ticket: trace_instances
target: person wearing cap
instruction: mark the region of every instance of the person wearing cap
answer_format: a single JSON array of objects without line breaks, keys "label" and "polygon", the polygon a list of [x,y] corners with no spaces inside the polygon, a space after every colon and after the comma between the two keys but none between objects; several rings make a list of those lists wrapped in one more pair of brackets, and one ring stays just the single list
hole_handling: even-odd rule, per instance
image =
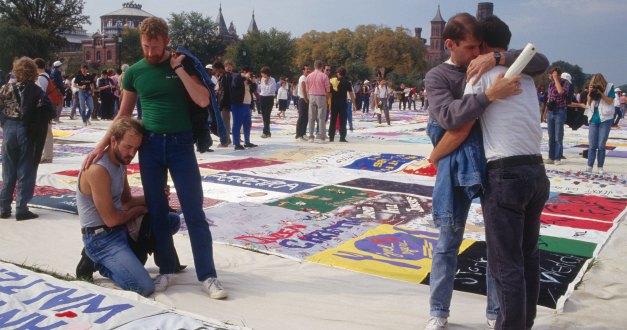
[{"label": "person wearing cap", "polygon": [[218,81],[216,77],[215,78],[215,73],[213,69],[213,65],[211,64],[207,64],[205,67],[206,70],[213,84],[216,85],[218,84]]},{"label": "person wearing cap", "polygon": [[369,113],[370,105],[370,81],[365,79],[363,83],[360,87],[360,91],[357,93],[361,95],[362,103],[363,104],[361,108],[362,109],[362,113]]},{"label": "person wearing cap", "polygon": [[[62,95],[66,95],[65,94],[63,79],[63,75],[61,69],[63,63],[58,60],[53,63],[53,69],[50,75],[50,79],[55,83],[55,87],[60,91]],[[54,121],[60,124],[60,117],[63,107],[63,103],[57,107],[56,112],[57,110],[57,115]]]},{"label": "person wearing cap", "polygon": [[544,163],[558,165],[561,163],[563,148],[564,125],[567,115],[567,106],[569,102],[568,97],[571,83],[561,77],[562,71],[559,67],[555,67],[550,70],[549,78],[550,80],[548,91],[547,106],[547,121],[549,141],[549,149],[548,158]]},{"label": "person wearing cap", "polygon": [[615,112],[613,120],[613,124],[612,127],[617,128],[619,123],[620,119],[624,117],[625,103],[625,97],[622,92],[620,88],[615,88],[615,94],[616,96],[614,100],[614,106]]}]

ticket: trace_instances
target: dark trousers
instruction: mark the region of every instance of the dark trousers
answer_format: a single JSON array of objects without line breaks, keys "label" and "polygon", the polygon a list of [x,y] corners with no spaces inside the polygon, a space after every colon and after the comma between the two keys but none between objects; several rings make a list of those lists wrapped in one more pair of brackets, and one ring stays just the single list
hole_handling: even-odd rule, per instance
[{"label": "dark trousers", "polygon": [[101,119],[113,119],[114,117],[114,106],[115,98],[113,94],[109,94],[101,93],[100,98],[101,102],[100,107],[101,112],[100,110]]},{"label": "dark trousers", "polygon": [[370,98],[369,96],[367,97],[363,97],[362,100],[363,103],[362,110],[363,113],[369,113],[370,107]]},{"label": "dark trousers", "polygon": [[271,135],[270,128],[270,118],[272,110],[274,103],[274,96],[260,96],[260,108],[262,116],[263,124],[263,134],[269,136]]},{"label": "dark trousers", "polygon": [[334,138],[336,131],[337,119],[339,115],[339,129],[340,139],[345,139],[347,130],[346,131],[347,119],[347,102],[343,101],[341,102],[332,102],[330,123],[329,126],[329,138]]},{"label": "dark trousers", "polygon": [[500,306],[500,311],[497,318],[496,329],[531,329],[536,315],[536,306],[539,294],[540,275],[538,242],[540,223],[540,216],[548,197],[550,184],[546,175],[544,165],[539,165],[524,165],[501,168],[488,169],[487,180],[483,205],[488,253],[488,264],[495,280],[497,294]]},{"label": "dark trousers", "polygon": [[307,132],[308,118],[308,103],[301,97],[298,101],[298,117],[296,127],[296,138],[304,137]]}]

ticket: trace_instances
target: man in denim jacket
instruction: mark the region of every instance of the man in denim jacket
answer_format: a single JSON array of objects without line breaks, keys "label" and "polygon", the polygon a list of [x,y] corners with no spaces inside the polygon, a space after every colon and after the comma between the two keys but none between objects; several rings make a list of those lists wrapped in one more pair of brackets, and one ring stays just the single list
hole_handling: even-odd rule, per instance
[{"label": "man in denim jacket", "polygon": [[[431,160],[439,168],[433,195],[433,218],[440,231],[440,236],[434,250],[430,281],[430,296],[431,314],[426,329],[446,329],[448,322],[449,310],[457,265],[457,255],[462,241],[466,220],[472,199],[481,196],[485,171],[485,160],[481,137],[481,129],[475,121],[493,101],[520,93],[518,84],[519,78],[497,79],[492,86],[482,93],[463,95],[467,77],[478,76],[498,64],[511,65],[520,51],[499,52],[479,56],[479,48],[482,38],[476,19],[469,14],[463,13],[450,18],[443,32],[446,47],[450,50],[451,58],[428,72],[425,79],[426,90],[430,100],[428,132],[433,144],[448,143],[460,139],[465,142],[450,155],[442,158],[445,154],[431,154]],[[486,314],[489,326],[493,326],[498,312],[498,305],[490,275],[488,272],[488,304]],[[537,55],[524,70],[533,72],[545,70],[548,62],[543,55]],[[461,135],[443,134],[449,132],[465,131]]]}]

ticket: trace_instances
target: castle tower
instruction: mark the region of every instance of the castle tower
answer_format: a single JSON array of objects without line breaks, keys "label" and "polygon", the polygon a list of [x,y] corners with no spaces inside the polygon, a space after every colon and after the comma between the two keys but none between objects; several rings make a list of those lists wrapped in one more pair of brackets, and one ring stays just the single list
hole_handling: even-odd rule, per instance
[{"label": "castle tower", "polygon": [[492,2],[479,2],[477,8],[476,18],[480,21],[484,19],[486,17],[493,14],[493,10],[494,6]]},{"label": "castle tower", "polygon": [[444,41],[443,36],[443,32],[446,22],[442,17],[440,11],[440,7],[438,4],[438,8],[435,17],[431,21],[431,30],[430,43],[429,47],[428,52],[429,61],[439,62],[443,59],[445,51]]}]

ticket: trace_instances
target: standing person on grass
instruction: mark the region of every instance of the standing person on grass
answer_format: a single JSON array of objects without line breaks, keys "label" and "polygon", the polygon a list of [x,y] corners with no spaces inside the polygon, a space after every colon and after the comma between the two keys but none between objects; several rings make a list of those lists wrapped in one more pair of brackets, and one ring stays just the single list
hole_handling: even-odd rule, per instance
[{"label": "standing person on grass", "polygon": [[[169,172],[173,180],[189,232],[197,279],[202,282],[202,289],[213,299],[223,299],[227,297],[227,293],[218,279],[214,263],[211,233],[202,208],[203,194],[199,169],[194,150],[190,111],[196,107],[206,108],[209,104],[209,92],[195,72],[193,67],[188,68],[183,66],[184,55],[172,55],[166,50],[169,43],[168,27],[164,18],[152,17],[143,21],[140,26],[140,40],[144,58],[126,70],[123,82],[124,95],[118,117],[130,117],[138,97],[141,99],[143,124],[146,131],[139,152],[139,162],[147,209],[153,220],[152,225],[155,239],[158,243],[155,247],[155,260],[159,267],[160,275],[155,278],[155,292],[165,291],[175,281],[174,274],[177,270],[176,254],[170,228],[168,226],[168,200],[163,190],[167,183],[167,173]],[[84,164],[85,169],[94,161],[102,157],[110,142],[111,133],[107,132],[95,149],[87,158]]]}]

